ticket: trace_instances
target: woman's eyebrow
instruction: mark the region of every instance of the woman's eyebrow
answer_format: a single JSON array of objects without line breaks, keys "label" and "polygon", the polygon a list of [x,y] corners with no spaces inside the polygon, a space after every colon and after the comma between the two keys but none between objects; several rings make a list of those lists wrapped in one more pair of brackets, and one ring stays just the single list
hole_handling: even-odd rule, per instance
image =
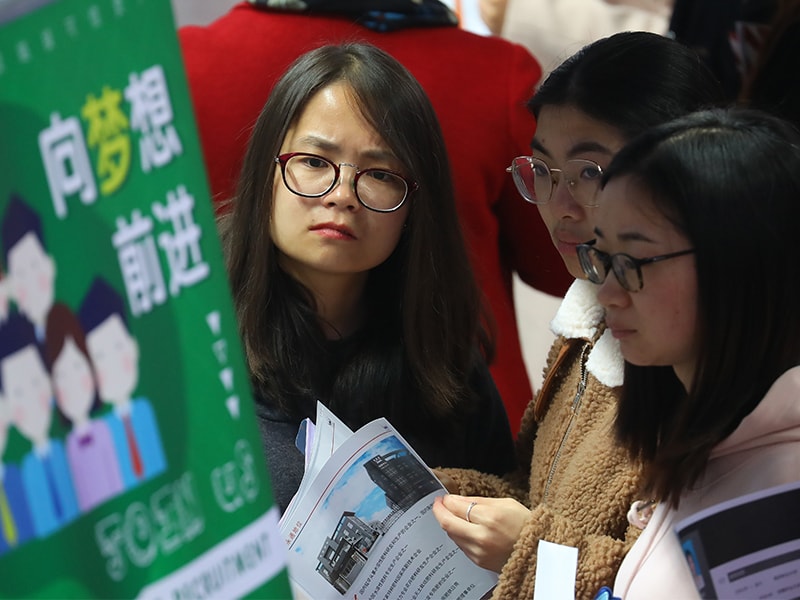
[{"label": "woman's eyebrow", "polygon": [[[635,231],[627,232],[618,233],[616,237],[618,241],[623,242],[633,242],[631,241],[639,242],[656,243],[656,240],[653,239],[642,233]],[[602,231],[599,227],[594,227],[593,231],[597,238],[605,238],[605,237]]]},{"label": "woman's eyebrow", "polygon": [[617,239],[622,242],[640,242],[655,243],[658,241],[640,231],[636,230],[629,230],[617,233]]},{"label": "woman's eyebrow", "polygon": [[[312,146],[324,152],[336,152],[342,149],[340,145],[324,137],[314,134],[308,134],[298,138],[296,143]],[[364,158],[374,160],[397,160],[394,154],[388,150],[377,148],[374,148],[361,151],[358,155]]]},{"label": "woman's eyebrow", "polygon": [[587,153],[599,153],[611,156],[615,153],[606,146],[598,142],[592,141],[583,141],[576,144],[570,148],[567,155],[570,156]]},{"label": "woman's eyebrow", "polygon": [[[573,157],[581,154],[590,153],[597,153],[611,156],[615,153],[603,144],[593,141],[583,141],[577,143],[570,148],[567,154],[568,157]],[[531,149],[547,156],[551,158],[551,155],[539,141],[535,137],[530,144]]]},{"label": "woman's eyebrow", "polygon": [[360,156],[370,159],[378,161],[398,161],[397,157],[389,150],[377,149],[371,149],[360,152]]},{"label": "woman's eyebrow", "polygon": [[532,151],[536,151],[549,157],[551,157],[549,153],[539,141],[535,137],[531,142],[530,146]]},{"label": "woman's eyebrow", "polygon": [[307,134],[296,139],[296,143],[304,145],[312,146],[324,151],[334,151],[340,147],[333,142],[323,137],[312,134]]}]

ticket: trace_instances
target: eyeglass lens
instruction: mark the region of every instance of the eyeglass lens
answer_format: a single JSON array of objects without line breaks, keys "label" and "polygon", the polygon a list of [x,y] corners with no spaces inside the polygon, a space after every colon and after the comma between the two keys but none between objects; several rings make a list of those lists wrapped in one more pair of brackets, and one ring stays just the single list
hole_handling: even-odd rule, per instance
[{"label": "eyeglass lens", "polygon": [[579,245],[578,250],[578,255],[581,266],[590,282],[597,284],[603,284],[608,274],[609,270],[613,270],[614,274],[622,287],[629,291],[637,291],[641,289],[642,285],[639,267],[631,257],[624,254],[617,254],[610,256],[589,245]]},{"label": "eyeglass lens", "polygon": [[[322,157],[301,154],[290,157],[284,164],[284,179],[287,186],[291,191],[300,195],[315,197],[326,195],[337,183],[337,166]],[[361,202],[369,208],[380,211],[390,211],[399,207],[403,202],[408,192],[408,186],[405,180],[395,173],[379,169],[366,169],[353,175],[356,195]]]},{"label": "eyeglass lens", "polygon": [[554,179],[565,181],[571,194],[576,201],[585,206],[596,206],[595,196],[602,174],[602,169],[595,163],[589,160],[577,159],[570,160],[565,162],[562,169],[551,169],[546,163],[539,159],[531,157],[516,157],[512,163],[511,170],[513,178],[518,190],[526,200],[535,204],[546,204],[550,199],[554,189]]}]

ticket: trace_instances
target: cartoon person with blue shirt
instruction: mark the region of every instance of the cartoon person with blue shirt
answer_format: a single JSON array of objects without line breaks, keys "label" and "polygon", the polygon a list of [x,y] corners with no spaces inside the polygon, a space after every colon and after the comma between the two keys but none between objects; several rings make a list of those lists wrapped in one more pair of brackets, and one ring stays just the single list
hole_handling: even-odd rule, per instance
[{"label": "cartoon person with blue shirt", "polygon": [[105,417],[111,432],[118,458],[124,486],[127,489],[166,470],[166,460],[154,412],[149,401],[143,397],[132,397],[139,380],[139,349],[137,341],[131,335],[127,325],[124,302],[121,295],[99,276],[93,281],[78,312],[79,318],[85,332],[88,351],[95,370],[100,398],[114,409]]},{"label": "cartoon person with blue shirt", "polygon": [[[20,471],[16,465],[0,461],[0,555],[10,552],[24,543],[33,536],[33,527]],[[0,457],[2,457],[6,446],[11,417],[8,405],[0,390]],[[2,326],[0,326],[0,335],[2,335]]]},{"label": "cartoon person with blue shirt", "polygon": [[50,438],[53,403],[53,390],[41,351],[36,339],[33,325],[21,313],[11,313],[3,325],[0,337],[0,383],[13,423],[21,434],[31,442],[33,448],[22,460],[21,465],[23,485],[27,497],[36,536],[40,538],[47,537],[75,518],[79,512],[72,480],[63,445],[60,440]]}]

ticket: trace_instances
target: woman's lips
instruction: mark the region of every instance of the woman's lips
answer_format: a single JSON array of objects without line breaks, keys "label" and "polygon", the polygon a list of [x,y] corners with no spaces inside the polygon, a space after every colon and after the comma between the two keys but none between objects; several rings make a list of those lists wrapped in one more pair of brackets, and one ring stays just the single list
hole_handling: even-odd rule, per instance
[{"label": "woman's lips", "polygon": [[581,240],[579,241],[574,238],[570,238],[556,237],[556,246],[558,250],[561,254],[576,255],[577,253],[576,247],[580,244],[586,243],[586,240]]},{"label": "woman's lips", "polygon": [[567,254],[576,255],[576,245],[585,243],[593,239],[592,231],[579,231],[569,228],[556,227],[552,232],[552,238],[558,250],[563,254]]},{"label": "woman's lips", "polygon": [[357,237],[350,228],[343,224],[331,223],[323,223],[311,226],[309,230],[316,232],[325,237],[335,239],[340,239],[355,240]]},{"label": "woman's lips", "polygon": [[627,327],[624,325],[613,321],[609,321],[606,317],[606,325],[607,329],[611,331],[612,336],[617,339],[622,339],[630,336],[634,334],[635,330]]}]

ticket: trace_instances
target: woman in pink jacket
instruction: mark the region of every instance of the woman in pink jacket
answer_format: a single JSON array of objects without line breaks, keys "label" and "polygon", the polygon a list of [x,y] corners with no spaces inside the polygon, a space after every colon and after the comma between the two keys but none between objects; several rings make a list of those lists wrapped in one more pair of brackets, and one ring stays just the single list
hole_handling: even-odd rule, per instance
[{"label": "woman in pink jacket", "polygon": [[606,169],[594,217],[596,241],[579,246],[579,258],[589,280],[599,285],[598,300],[606,310],[606,325],[620,345],[626,364],[616,426],[617,438],[643,466],[644,499],[657,504],[645,529],[624,560],[616,578],[613,595],[624,600],[700,597],[673,526],[702,509],[749,493],[800,480],[800,290],[796,244],[800,210],[800,135],[786,123],[760,112],[732,109],[697,113],[652,130],[621,150]]}]

